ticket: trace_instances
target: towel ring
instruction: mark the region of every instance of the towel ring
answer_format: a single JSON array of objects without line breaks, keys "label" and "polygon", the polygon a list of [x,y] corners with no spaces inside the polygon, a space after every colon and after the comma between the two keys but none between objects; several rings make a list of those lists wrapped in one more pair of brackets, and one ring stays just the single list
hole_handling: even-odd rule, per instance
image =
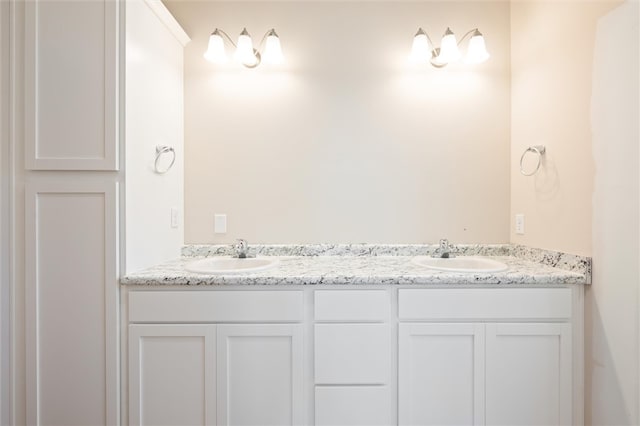
[{"label": "towel ring", "polygon": [[[154,165],[155,172],[159,174],[163,174],[168,172],[174,164],[176,159],[176,154],[174,148],[169,146],[159,145],[156,148],[156,153]],[[164,169],[159,169],[159,161],[163,154],[170,153],[173,155],[171,161],[168,166]]]},{"label": "towel ring", "polygon": [[[531,176],[535,174],[539,169],[541,164],[541,160],[546,151],[546,147],[543,145],[534,145],[536,146],[531,146],[526,149],[522,155],[520,159],[520,171],[522,175],[527,176]],[[523,161],[525,157],[528,152],[533,152],[537,157],[537,161],[535,169],[530,173],[525,172],[523,165]]]}]

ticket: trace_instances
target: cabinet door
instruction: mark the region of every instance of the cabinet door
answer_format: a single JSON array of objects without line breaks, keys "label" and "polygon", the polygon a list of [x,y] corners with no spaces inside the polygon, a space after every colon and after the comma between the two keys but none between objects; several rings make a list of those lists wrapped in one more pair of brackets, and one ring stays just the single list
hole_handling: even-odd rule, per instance
[{"label": "cabinet door", "polygon": [[26,399],[27,425],[95,425],[116,424],[118,417],[118,346],[117,215],[117,183],[51,181],[45,182],[29,182],[25,189],[25,245]]},{"label": "cabinet door", "polygon": [[315,426],[388,426],[395,422],[391,422],[391,396],[388,386],[372,386],[368,385],[358,386],[315,386]]},{"label": "cabinet door", "polygon": [[484,420],[484,324],[399,324],[399,424],[404,425],[482,425]]},{"label": "cabinet door", "polygon": [[380,385],[389,383],[391,361],[390,332],[388,324],[315,324],[314,360],[315,370],[315,385],[334,385],[338,384],[353,385],[375,384]]},{"label": "cabinet door", "polygon": [[487,336],[486,409],[486,420],[488,425],[571,425],[572,394],[571,389],[571,331],[570,324],[548,324],[487,324],[486,329]]},{"label": "cabinet door", "polygon": [[215,331],[215,325],[130,325],[129,330],[129,420],[130,426],[145,425],[155,426],[166,425],[179,426],[192,425],[215,425],[216,418],[215,409]]},{"label": "cabinet door", "polygon": [[117,170],[117,129],[118,19],[120,2],[111,0],[78,1],[30,0],[25,3],[25,168],[35,170]]},{"label": "cabinet door", "polygon": [[218,425],[275,425],[279,426],[299,424],[303,423],[302,327],[301,325],[283,325],[262,324],[258,325],[219,325],[217,332],[217,391]]}]

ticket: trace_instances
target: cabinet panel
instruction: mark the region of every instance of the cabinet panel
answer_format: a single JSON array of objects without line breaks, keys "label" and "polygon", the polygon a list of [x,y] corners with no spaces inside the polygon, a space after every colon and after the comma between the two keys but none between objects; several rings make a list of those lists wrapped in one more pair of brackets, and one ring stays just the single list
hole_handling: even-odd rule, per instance
[{"label": "cabinet panel", "polygon": [[399,421],[401,425],[484,425],[484,324],[399,324]]},{"label": "cabinet panel", "polygon": [[301,321],[303,317],[303,302],[302,291],[280,291],[276,290],[256,291],[225,291],[221,290],[211,291],[148,291],[130,292],[129,297],[129,322],[172,322],[176,323],[201,322],[292,322]]},{"label": "cabinet panel", "polygon": [[332,386],[317,386],[315,390],[315,426],[384,426],[392,424],[391,417],[391,398],[388,386],[350,386],[346,387]]},{"label": "cabinet panel", "polygon": [[117,303],[117,183],[55,183],[31,183],[26,186],[25,225],[26,320],[27,424],[117,424],[118,333]]},{"label": "cabinet panel", "polygon": [[218,425],[274,425],[281,426],[303,424],[302,326],[298,325],[262,325],[219,325],[217,333],[217,367]]},{"label": "cabinet panel", "polygon": [[315,361],[315,384],[388,384],[391,365],[390,357],[391,351],[391,340],[389,326],[385,324],[315,324]]},{"label": "cabinet panel", "polygon": [[36,170],[117,170],[117,71],[118,13],[119,1],[103,0],[77,2],[48,0],[30,0],[25,3],[25,151],[26,168]]},{"label": "cabinet panel", "polygon": [[403,320],[445,320],[452,319],[469,321],[486,319],[515,320],[548,319],[563,319],[570,318],[572,313],[572,296],[570,288],[484,288],[480,289],[399,289],[399,317]]},{"label": "cabinet panel", "polygon": [[486,422],[490,425],[571,425],[572,394],[571,389],[571,324],[487,324]]},{"label": "cabinet panel", "polygon": [[360,321],[383,322],[389,320],[389,313],[390,303],[388,290],[320,290],[314,292],[314,316],[316,321]]},{"label": "cabinet panel", "polygon": [[129,330],[129,422],[130,426],[147,425],[151,426],[170,425],[215,425],[216,420],[215,375],[215,325],[130,325]]}]

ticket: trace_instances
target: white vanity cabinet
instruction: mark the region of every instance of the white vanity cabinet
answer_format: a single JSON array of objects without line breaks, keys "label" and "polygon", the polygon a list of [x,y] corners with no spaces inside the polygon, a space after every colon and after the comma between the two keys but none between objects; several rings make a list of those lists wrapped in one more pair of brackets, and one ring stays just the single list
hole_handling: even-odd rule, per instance
[{"label": "white vanity cabinet", "polygon": [[129,425],[302,425],[303,367],[302,318],[302,291],[143,291],[129,293],[129,352],[128,361]]},{"label": "white vanity cabinet", "polygon": [[577,425],[583,424],[582,345],[582,286],[552,287],[494,287],[312,286],[244,287],[214,287],[189,290],[127,287],[122,299],[127,306],[128,354],[128,408],[130,425],[314,425],[318,426],[397,425]]},{"label": "white vanity cabinet", "polygon": [[568,425],[572,424],[573,393],[572,388],[572,291],[568,288],[525,288],[497,289],[459,289],[399,290],[399,425]]},{"label": "white vanity cabinet", "polygon": [[341,425],[346,426],[359,426],[388,425],[393,423],[391,412],[392,401],[390,388],[394,377],[391,358],[393,348],[390,319],[390,304],[389,290],[318,290],[314,292],[314,390],[315,426]]}]

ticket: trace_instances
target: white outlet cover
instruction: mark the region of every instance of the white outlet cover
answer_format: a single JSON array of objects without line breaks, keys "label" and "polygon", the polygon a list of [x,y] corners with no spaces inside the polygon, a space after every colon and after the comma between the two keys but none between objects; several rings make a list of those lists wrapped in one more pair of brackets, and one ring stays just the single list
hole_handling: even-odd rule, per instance
[{"label": "white outlet cover", "polygon": [[525,218],[524,214],[516,214],[515,217],[515,233],[519,235],[524,235],[525,233]]},{"label": "white outlet cover", "polygon": [[179,212],[178,208],[174,207],[172,208],[171,209],[171,215],[170,224],[172,228],[178,228],[179,226]]},{"label": "white outlet cover", "polygon": [[226,214],[215,214],[214,217],[214,232],[219,234],[223,234],[227,232],[227,218]]}]

